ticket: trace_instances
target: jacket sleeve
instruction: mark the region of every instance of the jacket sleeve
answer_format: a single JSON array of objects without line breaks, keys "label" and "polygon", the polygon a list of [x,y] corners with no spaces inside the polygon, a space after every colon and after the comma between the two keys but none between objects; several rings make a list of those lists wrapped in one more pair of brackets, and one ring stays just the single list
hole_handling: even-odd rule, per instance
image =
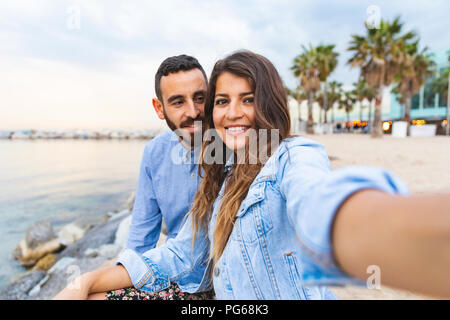
[{"label": "jacket sleeve", "polygon": [[170,239],[164,244],[141,254],[131,249],[126,249],[119,257],[116,264],[122,264],[126,269],[130,277],[134,287],[141,290],[155,292],[167,288],[171,282],[176,282],[182,291],[191,292],[205,291],[210,285],[208,268],[209,248],[209,240],[206,236],[206,232],[200,231],[193,243],[192,232],[192,220],[190,214],[186,220],[180,231],[175,238]]},{"label": "jacket sleeve", "polygon": [[131,221],[127,243],[127,248],[131,249],[138,252],[144,252],[155,247],[160,235],[162,218],[157,200],[156,199],[151,173],[148,166],[151,162],[151,142],[146,145],[140,166],[140,169],[138,183]]},{"label": "jacket sleeve", "polygon": [[312,285],[325,284],[360,284],[360,281],[351,278],[342,271],[336,264],[333,254],[331,240],[331,230],[335,215],[343,202],[352,194],[363,189],[377,189],[392,194],[408,195],[409,191],[405,184],[398,178],[383,168],[362,166],[351,166],[332,171],[324,147],[319,144],[293,146],[280,159],[281,177],[280,190],[286,201],[287,214],[296,231],[298,239],[305,254],[302,254],[303,278],[305,282]]}]

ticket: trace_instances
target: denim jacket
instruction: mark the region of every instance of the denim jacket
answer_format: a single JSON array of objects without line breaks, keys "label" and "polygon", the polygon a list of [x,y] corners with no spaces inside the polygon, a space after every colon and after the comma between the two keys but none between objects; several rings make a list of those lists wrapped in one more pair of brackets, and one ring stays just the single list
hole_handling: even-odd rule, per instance
[{"label": "denim jacket", "polygon": [[330,234],[335,213],[346,198],[357,191],[364,189],[378,189],[391,194],[408,195],[407,185],[383,168],[355,166],[332,170],[324,147],[316,142],[303,137],[285,139],[263,167],[253,182],[237,213],[233,229],[222,255],[211,272],[208,258],[212,247],[212,238],[216,216],[223,192],[224,185],[213,206],[213,211],[207,234],[200,233],[192,243],[192,222],[189,216],[176,238],[168,240],[164,245],[141,254],[128,249],[120,255],[117,262],[126,268],[135,287],[142,290],[157,291],[167,288],[170,282],[176,282],[183,291],[191,292],[204,291],[213,284],[217,299],[327,299],[335,297],[324,285],[357,284],[362,283],[350,277],[337,266],[333,255]]}]

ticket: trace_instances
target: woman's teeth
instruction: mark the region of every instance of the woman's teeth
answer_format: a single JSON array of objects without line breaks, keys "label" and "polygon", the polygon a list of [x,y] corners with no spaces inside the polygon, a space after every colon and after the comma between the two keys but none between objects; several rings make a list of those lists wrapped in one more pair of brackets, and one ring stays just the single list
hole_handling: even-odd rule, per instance
[{"label": "woman's teeth", "polygon": [[241,131],[246,129],[248,127],[230,127],[232,128],[227,128],[228,131]]},{"label": "woman's teeth", "polygon": [[235,136],[243,134],[247,131],[249,127],[241,126],[237,127],[232,127],[226,128],[226,133],[230,135]]}]

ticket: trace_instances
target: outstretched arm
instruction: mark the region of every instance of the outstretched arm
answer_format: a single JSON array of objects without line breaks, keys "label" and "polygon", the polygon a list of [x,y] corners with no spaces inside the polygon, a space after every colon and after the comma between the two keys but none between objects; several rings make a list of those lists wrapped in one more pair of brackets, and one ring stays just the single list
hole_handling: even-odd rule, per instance
[{"label": "outstretched arm", "polygon": [[381,273],[381,283],[386,285],[437,296],[450,297],[450,195],[426,195],[405,197],[397,195],[392,195],[376,190],[362,190],[349,197],[341,206],[337,213],[332,230],[332,240],[334,256],[341,268],[350,275],[360,279],[367,279],[367,268],[371,265],[379,266]]},{"label": "outstretched arm", "polygon": [[351,283],[364,284],[368,278],[369,266],[378,266],[381,273],[381,283],[386,285],[437,296],[450,297],[450,202],[450,195],[422,195],[410,196],[407,186],[393,174],[383,168],[360,166],[352,166],[331,171],[325,148],[305,138],[304,145],[290,147],[290,157],[280,158],[280,173],[282,177],[280,189],[286,200],[287,215],[295,228],[302,249],[303,275],[304,282],[310,285],[346,284]]},{"label": "outstretched arm", "polygon": [[169,239],[165,244],[141,254],[130,249],[126,249],[120,254],[116,263],[121,264],[113,267],[101,269],[84,274],[65,288],[55,299],[86,299],[89,294],[124,288],[132,286],[138,289],[155,292],[167,288],[170,281],[177,282],[181,289],[181,284],[189,292],[203,289],[203,285],[207,285],[209,281],[201,282],[207,273],[205,260],[209,253],[209,241],[202,229],[196,238],[194,244],[192,238],[192,219],[189,215],[176,238]]},{"label": "outstretched arm", "polygon": [[112,290],[124,288],[132,286],[132,283],[127,271],[121,264],[116,266],[100,269],[82,275],[74,280],[64,289],[53,298],[55,300],[83,300],[87,299],[88,295],[94,293],[104,292]]}]

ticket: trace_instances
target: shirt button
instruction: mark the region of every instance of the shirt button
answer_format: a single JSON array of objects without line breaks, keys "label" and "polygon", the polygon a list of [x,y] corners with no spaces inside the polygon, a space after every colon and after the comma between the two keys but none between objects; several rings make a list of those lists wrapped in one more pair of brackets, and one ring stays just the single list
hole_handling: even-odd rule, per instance
[{"label": "shirt button", "polygon": [[191,176],[194,177],[195,177],[195,173],[192,173]]},{"label": "shirt button", "polygon": [[218,277],[220,273],[220,269],[217,267],[215,267],[214,270],[214,276],[217,277]]}]

